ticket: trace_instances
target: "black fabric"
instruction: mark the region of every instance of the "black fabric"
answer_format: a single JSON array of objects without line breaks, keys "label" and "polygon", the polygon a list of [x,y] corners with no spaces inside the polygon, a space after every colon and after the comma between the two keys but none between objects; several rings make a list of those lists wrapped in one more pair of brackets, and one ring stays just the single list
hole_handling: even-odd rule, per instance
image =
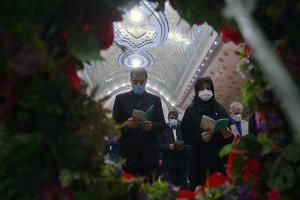
[{"label": "black fabric", "polygon": [[249,133],[251,133],[257,136],[258,133],[256,128],[256,124],[255,113],[253,113],[249,116],[248,121],[248,127]]},{"label": "black fabric", "polygon": [[138,158],[138,162],[136,163],[131,163],[127,164],[124,166],[124,170],[129,173],[137,176],[141,176],[145,178],[145,182],[153,183],[157,178],[158,176],[158,166],[155,164],[150,164],[144,163],[142,159],[140,158]]},{"label": "black fabric", "polygon": [[[185,164],[186,154],[186,149],[179,151],[175,151],[170,149],[170,144],[174,144],[175,141],[173,132],[172,128],[168,127],[167,126],[161,135],[159,145],[160,150],[162,154],[163,165],[163,169],[166,171],[171,170],[184,170],[186,166]],[[183,141],[181,129],[177,128],[176,133],[177,140],[182,141]]]},{"label": "black fabric", "polygon": [[136,128],[131,129],[123,128],[121,129],[120,150],[120,156],[126,159],[127,166],[134,166],[141,162],[146,165],[157,166],[159,157],[158,136],[163,130],[166,125],[164,119],[161,102],[160,98],[154,95],[145,92],[141,95],[136,95],[131,92],[127,92],[122,94],[117,95],[115,101],[113,109],[113,116],[115,120],[119,123],[124,123],[127,119],[131,117],[133,109],[137,109],[145,111],[152,105],[154,106],[152,115],[149,121],[151,121],[153,125],[152,129],[150,131],[146,132],[143,131],[141,126]]},{"label": "black fabric", "polygon": [[193,189],[198,185],[204,184],[207,175],[217,171],[223,172],[226,158],[219,158],[218,154],[221,149],[225,144],[230,144],[233,140],[233,136],[224,140],[220,132],[213,135],[212,139],[208,142],[203,141],[200,134],[204,131],[200,129],[200,122],[204,114],[216,120],[223,118],[229,118],[229,117],[225,109],[216,100],[214,96],[207,102],[201,100],[197,95],[200,89],[201,85],[205,82],[209,83],[214,94],[213,84],[210,78],[201,78],[197,80],[195,87],[195,97],[191,105],[185,111],[181,125],[181,128],[183,132],[183,138],[185,142],[191,145],[190,175],[191,187]]},{"label": "black fabric", "polygon": [[[170,144],[174,144],[175,140],[172,128],[168,126],[165,129],[161,135],[159,145],[162,156],[163,164],[162,169],[164,180],[168,181],[172,183],[177,186],[180,186],[186,188],[187,186],[186,178],[187,162],[187,153],[189,149],[187,145],[184,146],[186,146],[184,150],[179,151],[175,151],[170,149]],[[177,141],[183,141],[182,132],[182,130],[178,127],[177,126],[176,133]]]},{"label": "black fabric", "polygon": [[169,170],[164,172],[164,180],[170,182],[176,186],[180,186],[182,188],[187,188],[187,183],[186,179],[185,172],[184,170],[178,169],[179,170],[173,169],[175,170]]}]

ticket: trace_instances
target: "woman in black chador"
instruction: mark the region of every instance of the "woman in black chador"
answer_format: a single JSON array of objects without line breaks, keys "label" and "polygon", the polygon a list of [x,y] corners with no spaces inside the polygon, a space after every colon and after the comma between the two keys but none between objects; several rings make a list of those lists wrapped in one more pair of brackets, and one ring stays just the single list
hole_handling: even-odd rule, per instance
[{"label": "woman in black chador", "polygon": [[183,138],[186,143],[190,144],[192,153],[190,163],[190,174],[191,188],[192,190],[197,186],[204,184],[207,176],[215,172],[224,172],[225,158],[221,158],[218,156],[219,152],[225,144],[230,144],[233,140],[233,136],[230,131],[223,130],[214,134],[211,131],[201,130],[200,123],[203,115],[205,115],[216,120],[223,118],[229,118],[229,117],[223,106],[218,103],[215,99],[213,81],[208,77],[200,78],[196,81],[194,88],[195,88],[195,96],[191,105],[186,109],[181,126],[183,133]]}]

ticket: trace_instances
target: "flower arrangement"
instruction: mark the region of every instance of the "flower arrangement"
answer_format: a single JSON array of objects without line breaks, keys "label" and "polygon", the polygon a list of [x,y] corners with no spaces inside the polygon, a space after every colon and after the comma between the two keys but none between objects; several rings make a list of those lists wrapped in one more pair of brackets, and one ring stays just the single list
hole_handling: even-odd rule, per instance
[{"label": "flower arrangement", "polygon": [[[174,188],[171,184],[158,181],[152,184],[144,184],[142,178],[132,176],[123,171],[119,165],[108,161],[101,155],[103,151],[103,136],[117,134],[117,128],[113,121],[107,118],[100,102],[81,94],[82,85],[75,71],[81,68],[81,60],[101,59],[98,49],[106,49],[113,43],[113,21],[120,21],[122,14],[121,7],[134,5],[139,0],[121,0],[117,1],[97,0],[84,1],[56,0],[49,1],[27,0],[10,1],[2,0],[0,4],[0,160],[0,199],[8,199],[89,199],[252,199],[299,199],[300,183],[300,154],[297,142],[273,94],[274,88],[268,84],[251,54],[251,48],[245,44],[243,52],[236,52],[244,62],[238,67],[247,80],[243,86],[244,102],[257,111],[257,138],[252,135],[241,138],[234,148],[226,147],[221,154],[228,153],[227,174],[216,173],[208,177],[206,184],[195,191],[187,191]],[[299,83],[300,70],[299,65],[299,1],[275,1],[263,0],[258,2],[254,14],[267,36],[273,43],[280,57],[295,80]],[[232,21],[225,20],[222,16],[222,9],[225,5],[224,1],[187,0],[170,0],[172,7],[177,10],[181,17],[192,24],[208,23],[221,32],[223,42],[231,41],[237,44],[241,42],[237,27]],[[163,9],[165,0],[153,0]]]}]

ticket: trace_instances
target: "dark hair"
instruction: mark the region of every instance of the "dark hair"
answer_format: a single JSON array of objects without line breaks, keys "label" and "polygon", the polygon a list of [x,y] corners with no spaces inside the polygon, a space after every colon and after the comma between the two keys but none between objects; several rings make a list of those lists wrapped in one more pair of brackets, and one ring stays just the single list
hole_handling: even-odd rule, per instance
[{"label": "dark hair", "polygon": [[147,78],[147,72],[145,68],[143,67],[138,67],[140,68],[135,68],[131,70],[130,75],[130,79],[132,79],[133,75],[145,75],[146,80]]},{"label": "dark hair", "polygon": [[176,111],[170,111],[168,114],[168,116],[173,115],[177,117],[178,117],[178,112]]}]

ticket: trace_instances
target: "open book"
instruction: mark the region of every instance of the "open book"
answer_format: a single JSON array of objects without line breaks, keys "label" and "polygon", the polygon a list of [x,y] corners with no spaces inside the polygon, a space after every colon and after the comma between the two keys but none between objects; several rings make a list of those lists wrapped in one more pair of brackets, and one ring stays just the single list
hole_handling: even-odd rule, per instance
[{"label": "open book", "polygon": [[155,106],[151,105],[147,111],[145,112],[141,110],[135,109],[134,109],[132,114],[132,118],[140,121],[145,121],[150,119],[152,115],[153,111],[153,107]]},{"label": "open book", "polygon": [[202,130],[209,131],[213,131],[211,132],[215,133],[221,130],[222,129],[226,129],[228,127],[229,119],[227,118],[218,119],[217,121],[205,115],[203,115],[200,123],[200,127]]}]

